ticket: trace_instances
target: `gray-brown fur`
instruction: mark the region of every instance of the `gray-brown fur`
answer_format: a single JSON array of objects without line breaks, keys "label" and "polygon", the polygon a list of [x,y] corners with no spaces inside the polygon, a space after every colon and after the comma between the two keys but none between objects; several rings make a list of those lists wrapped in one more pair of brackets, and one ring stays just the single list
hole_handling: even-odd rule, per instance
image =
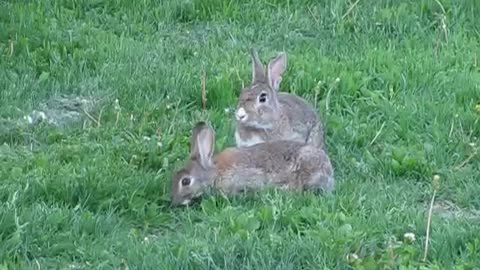
[{"label": "gray-brown fur", "polygon": [[[236,114],[236,126],[235,137],[237,147],[244,147],[254,145],[258,143],[280,140],[292,140],[300,142],[306,141],[313,127],[320,123],[319,127],[324,128],[314,108],[305,100],[295,95],[278,91],[282,76],[286,68],[286,54],[281,54],[271,61],[268,66],[266,72],[256,52],[252,50],[252,83],[249,87],[242,89],[239,99]],[[261,95],[264,95],[265,101],[261,102]]]},{"label": "gray-brown fur", "polygon": [[[207,187],[213,187],[229,194],[233,194],[250,189],[259,190],[270,185],[285,189],[300,190],[323,190],[327,192],[334,190],[334,172],[330,161],[324,150],[314,145],[303,142],[280,140],[238,148],[227,148],[213,158],[214,132],[205,122],[200,122],[196,126],[192,135],[192,144],[191,155],[184,168],[175,173],[172,183],[172,204],[187,204],[193,199],[202,195]],[[189,178],[188,185],[183,185],[183,180]]]}]

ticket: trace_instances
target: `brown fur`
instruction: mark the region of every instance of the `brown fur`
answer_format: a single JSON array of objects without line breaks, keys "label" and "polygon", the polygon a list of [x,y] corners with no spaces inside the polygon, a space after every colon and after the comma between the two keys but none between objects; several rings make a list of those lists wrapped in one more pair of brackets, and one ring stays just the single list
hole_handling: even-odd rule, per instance
[{"label": "brown fur", "polygon": [[[333,168],[327,155],[322,149],[310,144],[293,141],[278,140],[266,143],[262,143],[247,147],[226,149],[213,158],[212,167],[205,167],[200,164],[211,164],[194,155],[183,169],[173,177],[172,201],[177,204],[186,204],[192,199],[201,195],[206,187],[212,186],[229,194],[233,194],[250,189],[258,190],[268,186],[275,186],[283,189],[304,190],[323,190],[328,192],[334,190]],[[202,132],[193,133],[200,138],[193,138],[191,142],[200,141],[205,149],[199,149],[192,147],[193,151],[200,153],[214,145],[213,137],[213,130],[205,125]],[[185,176],[194,180],[193,184],[186,186],[182,186],[182,180]]]},{"label": "brown fur", "polygon": [[[268,70],[265,71],[257,54],[253,51],[252,56],[252,64],[253,73],[252,84],[248,87],[242,90],[239,98],[237,112],[241,109],[245,110],[247,116],[243,119],[237,118],[235,135],[237,147],[241,147],[250,146],[259,143],[268,142],[278,140],[291,140],[301,142],[306,142],[312,128],[319,123],[322,130],[323,126],[314,108],[305,100],[295,95],[279,91],[277,87],[280,83],[283,72],[286,67],[286,55],[283,54],[272,60],[268,66]],[[266,95],[267,99],[265,102],[260,102],[260,95]],[[321,139],[323,140],[323,130],[322,135]]]}]

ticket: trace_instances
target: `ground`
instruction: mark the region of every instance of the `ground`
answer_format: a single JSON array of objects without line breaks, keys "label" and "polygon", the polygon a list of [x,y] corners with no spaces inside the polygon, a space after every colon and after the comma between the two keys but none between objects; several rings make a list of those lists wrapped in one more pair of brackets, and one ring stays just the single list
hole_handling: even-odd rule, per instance
[{"label": "ground", "polygon": [[[69,0],[61,1],[0,1],[0,269],[359,269],[388,268],[473,269],[480,264],[480,158],[478,154],[480,131],[480,7],[477,0],[383,0],[341,1],[327,0],[173,0],[169,1]],[[217,150],[234,144],[232,113],[241,87],[251,82],[249,49],[257,48],[264,63],[281,51],[288,53],[288,68],[280,89],[302,96],[315,105],[325,123],[328,149],[336,171],[337,189],[330,195],[288,193],[274,190],[235,197],[207,196],[200,204],[185,208],[171,208],[169,204],[170,177],[188,155],[190,130],[197,120],[210,121],[217,133]],[[27,115],[58,96],[93,96],[104,100],[82,120],[56,126],[46,121],[30,125]],[[423,261],[429,209],[434,191],[428,252]],[[207,98],[205,110],[202,103],[202,75],[205,71]]]}]

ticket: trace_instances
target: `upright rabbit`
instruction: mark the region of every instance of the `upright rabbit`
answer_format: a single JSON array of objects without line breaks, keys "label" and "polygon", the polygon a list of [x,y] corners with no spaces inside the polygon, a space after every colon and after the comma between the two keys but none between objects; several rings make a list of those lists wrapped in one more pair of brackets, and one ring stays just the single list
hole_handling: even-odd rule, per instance
[{"label": "upright rabbit", "polygon": [[236,120],[236,126],[235,137],[237,147],[242,147],[251,146],[259,143],[278,140],[292,140],[300,142],[305,142],[312,127],[318,125],[323,149],[324,143],[323,126],[314,108],[303,99],[295,95],[279,91],[279,86],[282,79],[282,75],[286,69],[287,63],[287,57],[285,53],[281,53],[269,63],[266,71],[265,71],[257,52],[252,49],[252,82],[250,86],[242,89],[235,114]]},{"label": "upright rabbit", "polygon": [[[174,174],[172,181],[172,204],[177,205],[181,204],[186,205],[193,199],[200,197],[209,186],[220,190],[226,194],[233,194],[247,190],[260,190],[268,186],[276,186],[284,189],[301,190],[322,190],[328,193],[334,189],[334,172],[328,156],[320,147],[318,139],[312,139],[307,142],[289,141],[274,141],[241,148],[228,148],[214,157],[215,134],[213,129],[204,122],[198,122],[192,132],[190,157],[185,166]],[[317,125],[312,134],[316,134],[319,130]]]}]

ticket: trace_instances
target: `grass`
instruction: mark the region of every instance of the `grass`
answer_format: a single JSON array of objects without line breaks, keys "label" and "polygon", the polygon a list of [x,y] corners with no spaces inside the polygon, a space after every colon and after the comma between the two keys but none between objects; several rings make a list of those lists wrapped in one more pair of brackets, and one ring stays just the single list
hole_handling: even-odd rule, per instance
[{"label": "grass", "polygon": [[[381,268],[476,269],[480,264],[480,157],[475,154],[480,144],[480,26],[478,19],[480,8],[476,0],[455,1],[445,0],[360,1],[352,8],[355,1],[277,0],[264,1],[204,0],[138,1],[104,0],[65,0],[61,1],[0,1],[0,120],[19,119],[42,102],[60,94],[95,95],[107,98],[99,124],[92,121],[64,128],[42,125],[37,128],[1,128],[0,137],[0,269],[366,269]],[[173,209],[169,207],[170,176],[188,153],[190,129],[197,120],[209,120],[217,130],[218,149],[234,144],[231,108],[235,106],[241,86],[251,81],[249,48],[257,47],[264,62],[280,51],[288,52],[289,66],[281,85],[282,89],[299,94],[315,104],[327,127],[327,145],[336,170],[337,190],[331,197],[273,191],[230,198],[207,197],[198,206]],[[428,208],[433,191],[432,178],[437,173],[441,178],[436,200],[439,206],[433,210],[430,245],[427,260],[423,260]],[[207,110],[202,110],[202,71],[206,71]],[[403,239],[404,233],[414,233],[416,238],[411,244]],[[115,109],[114,99],[119,99],[119,108]]]}]

